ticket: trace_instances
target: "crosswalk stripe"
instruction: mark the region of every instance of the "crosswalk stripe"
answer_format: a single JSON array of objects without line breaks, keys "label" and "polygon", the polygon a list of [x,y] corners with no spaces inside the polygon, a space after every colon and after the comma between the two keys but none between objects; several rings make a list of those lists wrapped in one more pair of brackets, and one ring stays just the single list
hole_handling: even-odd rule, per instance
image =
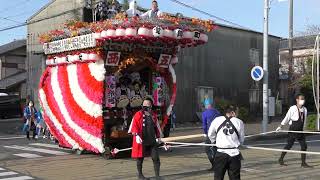
[{"label": "crosswalk stripe", "polygon": [[38,146],[51,148],[58,149],[64,149],[62,148],[57,145],[52,144],[38,143],[33,143],[28,145],[34,146]]},{"label": "crosswalk stripe", "polygon": [[13,155],[26,158],[37,158],[44,157],[36,154],[26,153],[21,153],[19,154],[13,154]]},{"label": "crosswalk stripe", "polygon": [[29,180],[34,179],[34,178],[27,176],[18,176],[20,177],[16,177],[6,178],[0,179],[1,180]]},{"label": "crosswalk stripe", "polygon": [[46,149],[38,148],[23,146],[14,145],[12,146],[4,146],[5,148],[14,149],[26,151],[30,151],[43,153],[47,154],[58,155],[68,155],[69,153],[59,151],[51,150]]},{"label": "crosswalk stripe", "polygon": [[9,176],[19,174],[15,172],[2,172],[1,174],[0,172],[0,177],[3,176]]}]

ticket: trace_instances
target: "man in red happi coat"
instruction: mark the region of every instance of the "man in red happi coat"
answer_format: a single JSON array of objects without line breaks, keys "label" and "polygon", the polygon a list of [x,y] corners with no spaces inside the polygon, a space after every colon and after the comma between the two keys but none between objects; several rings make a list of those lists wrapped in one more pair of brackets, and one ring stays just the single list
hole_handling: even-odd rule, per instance
[{"label": "man in red happi coat", "polygon": [[129,133],[133,134],[132,153],[132,158],[136,159],[137,161],[138,179],[146,179],[142,172],[142,166],[144,158],[151,155],[153,161],[156,179],[160,178],[159,173],[160,175],[160,162],[158,150],[159,144],[161,141],[160,136],[161,138],[161,131],[156,115],[152,110],[153,102],[151,98],[146,98],[143,102],[142,110],[138,111],[134,116],[131,124],[129,129]]}]

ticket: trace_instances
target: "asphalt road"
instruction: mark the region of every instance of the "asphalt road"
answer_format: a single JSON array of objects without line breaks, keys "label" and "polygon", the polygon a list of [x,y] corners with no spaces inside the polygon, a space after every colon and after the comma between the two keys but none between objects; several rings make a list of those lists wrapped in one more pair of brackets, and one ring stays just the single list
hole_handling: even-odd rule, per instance
[{"label": "asphalt road", "polygon": [[[92,154],[78,155],[71,150],[61,148],[49,140],[28,140],[20,134],[10,134],[3,132],[0,136],[0,180],[6,179],[11,180],[44,179],[52,180],[59,179],[136,179],[135,162],[125,154],[119,154],[123,158],[113,159],[106,159],[101,156]],[[288,154],[285,159],[288,166],[281,166],[276,163],[281,153],[277,152],[250,150],[242,150],[244,160],[242,163],[242,179],[319,179],[320,173],[320,155],[307,155],[307,161],[315,168],[309,169],[302,169],[300,166],[300,154]],[[213,173],[206,170],[209,166],[203,147],[182,147],[178,148],[173,148],[171,152],[161,150],[161,173],[164,179],[191,179],[213,179]],[[269,138],[259,138],[258,140],[250,139],[246,139],[246,145],[282,149],[286,142],[286,138],[282,137]],[[320,152],[320,135],[307,136],[308,151]],[[146,159],[144,170],[146,176],[153,177],[153,171],[152,164],[150,159]],[[193,130],[178,131],[176,135],[190,134]],[[296,150],[300,149],[299,144],[296,143],[292,149]],[[19,121],[9,121],[14,124],[19,124]]]}]

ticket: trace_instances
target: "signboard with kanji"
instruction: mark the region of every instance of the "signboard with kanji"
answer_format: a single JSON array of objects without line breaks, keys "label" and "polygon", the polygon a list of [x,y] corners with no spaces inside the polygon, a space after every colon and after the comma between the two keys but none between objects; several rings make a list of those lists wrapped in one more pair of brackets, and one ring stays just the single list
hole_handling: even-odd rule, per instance
[{"label": "signboard with kanji", "polygon": [[61,40],[59,40],[47,43],[44,43],[43,47],[45,55],[46,54],[52,54],[64,52],[69,51],[82,49],[91,48],[96,46],[96,41],[92,34],[86,34],[88,35],[83,35],[65,39]]},{"label": "signboard with kanji", "polygon": [[168,68],[169,64],[170,64],[171,58],[173,56],[166,54],[161,54],[159,59],[158,64],[159,66],[164,68]]},{"label": "signboard with kanji", "polygon": [[121,53],[116,51],[108,51],[106,61],[106,65],[109,66],[118,66],[120,59],[120,57]]}]

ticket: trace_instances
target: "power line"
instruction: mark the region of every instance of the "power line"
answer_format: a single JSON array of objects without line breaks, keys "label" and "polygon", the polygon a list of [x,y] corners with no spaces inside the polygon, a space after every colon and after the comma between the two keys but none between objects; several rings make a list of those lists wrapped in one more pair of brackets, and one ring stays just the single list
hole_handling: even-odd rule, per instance
[{"label": "power line", "polygon": [[199,9],[190,5],[189,5],[177,0],[169,0],[175,3],[191,9],[195,11],[199,12],[206,15],[218,20],[220,20],[229,24],[232,25],[245,29],[250,30],[249,28],[243,26],[238,24],[225,19],[219,17],[211,14],[202,10]]},{"label": "power line", "polygon": [[0,19],[3,19],[4,20],[13,22],[17,23],[21,23],[23,22],[19,22],[12,19],[10,19],[6,17],[0,17]]}]

